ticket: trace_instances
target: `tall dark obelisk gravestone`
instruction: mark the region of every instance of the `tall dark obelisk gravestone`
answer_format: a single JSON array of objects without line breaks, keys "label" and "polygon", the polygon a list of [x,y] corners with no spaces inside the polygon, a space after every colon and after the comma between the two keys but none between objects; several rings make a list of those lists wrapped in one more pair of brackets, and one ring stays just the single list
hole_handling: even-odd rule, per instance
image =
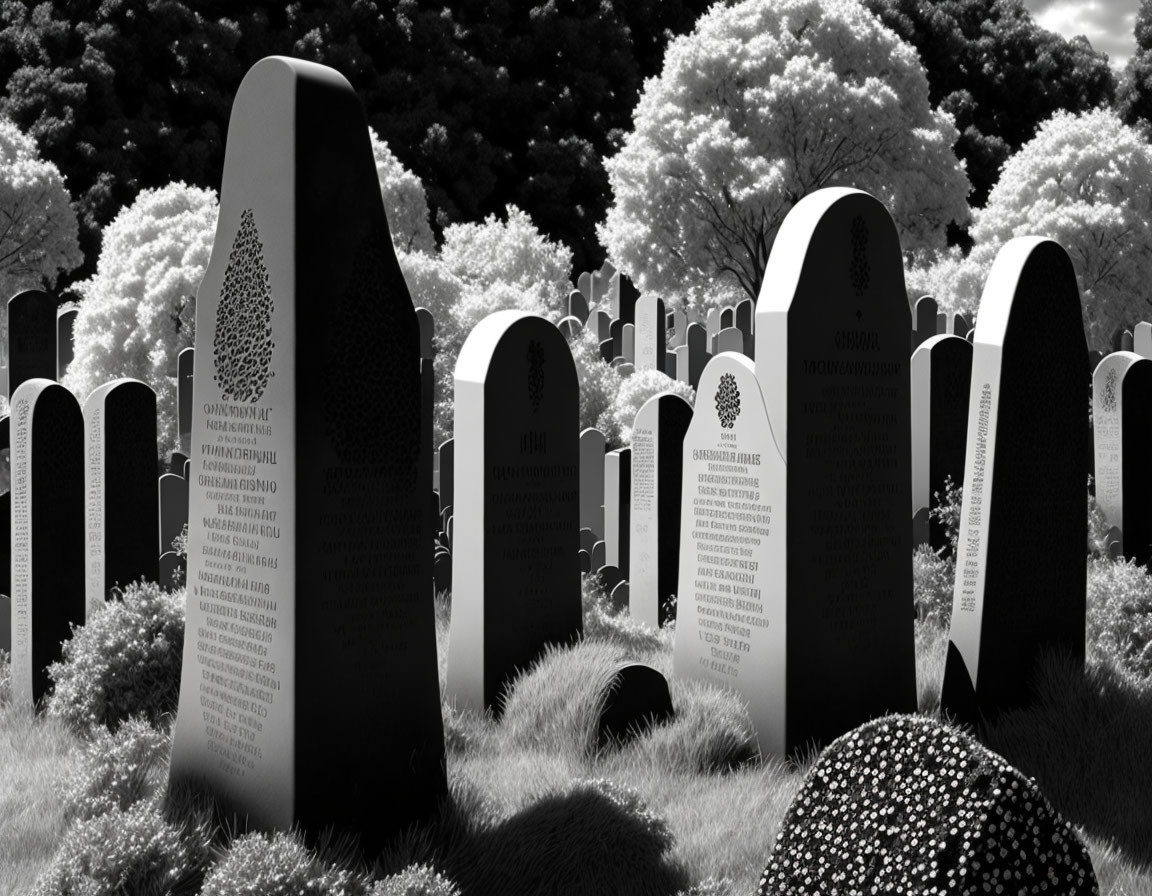
[{"label": "tall dark obelisk gravestone", "polygon": [[39,290],[27,290],[14,295],[8,302],[9,347],[8,390],[10,401],[19,385],[28,379],[41,378],[55,381],[57,374],[57,306],[54,297]]},{"label": "tall dark obelisk gravestone", "polygon": [[507,309],[488,316],[476,326],[462,347],[455,371],[455,491],[452,610],[447,669],[447,692],[463,708],[500,710],[504,690],[519,670],[525,670],[549,643],[568,643],[582,633],[579,557],[579,458],[578,381],[574,363],[563,335],[545,318]]},{"label": "tall dark obelisk gravestone", "polygon": [[810,194],[790,211],[773,246],[756,312],[756,372],[769,412],[772,430],[787,466],[787,621],[789,650],[785,685],[787,694],[786,749],[789,753],[811,742],[824,744],[869,719],[891,712],[912,712],[916,706],[911,559],[909,315],[899,239],[890,215],[879,201],[857,189],[829,188]]},{"label": "tall dark obelisk gravestone", "polygon": [[187,457],[190,452],[193,405],[194,365],[195,349],[190,347],[181,350],[177,358],[177,399],[179,435],[178,450]]},{"label": "tall dark obelisk gravestone", "polygon": [[57,355],[56,374],[55,378],[58,382],[63,380],[68,367],[74,356],[74,327],[78,312],[77,307],[66,307],[57,311]]},{"label": "tall dark obelisk gravestone", "polygon": [[630,615],[655,628],[676,617],[670,600],[677,588],[683,460],[683,442],[693,415],[692,406],[680,396],[663,392],[647,400],[636,414],[632,432],[629,563],[628,567]]},{"label": "tall dark obelisk gravestone", "polygon": [[275,56],[256,63],[240,86],[231,113],[216,244],[198,294],[189,540],[188,617],[179,713],[172,751],[172,780],[205,786],[224,806],[259,827],[318,832],[329,825],[356,833],[370,853],[403,827],[432,813],[447,790],[430,587],[432,551],[427,543],[431,458],[421,447],[419,344],[415,310],[393,252],[361,103],[344,78],[330,68]]},{"label": "tall dark obelisk gravestone", "polygon": [[762,754],[783,755],[786,748],[787,664],[803,653],[806,645],[788,642],[786,591],[786,469],[772,432],[762,392],[751,360],[739,353],[721,353],[711,360],[701,377],[696,409],[684,441],[684,481],[681,510],[674,669],[678,676],[715,682],[736,689],[747,702]]},{"label": "tall dark obelisk gravestone", "polygon": [[61,642],[71,637],[71,624],[82,625],[85,619],[84,594],[84,432],[82,411],[72,393],[49,379],[35,378],[22,383],[13,396],[11,411],[12,472],[11,514],[11,580],[12,697],[14,705],[31,708],[48,690],[47,666],[61,658]]},{"label": "tall dark obelisk gravestone", "polygon": [[122,588],[138,579],[157,581],[159,572],[157,547],[158,487],[155,469],[157,446],[156,396],[153,390],[141,381],[125,378],[109,382],[92,391],[83,406],[85,437],[85,494],[86,552],[85,593],[88,610],[100,605],[113,587]]},{"label": "tall dark obelisk gravestone", "polygon": [[1084,459],[1087,450],[1083,372],[1088,362],[1078,287],[1069,256],[1058,243],[1035,237],[1019,237],[1008,242],[996,257],[981,299],[974,346],[965,475],[949,645],[941,698],[942,710],[969,724],[1032,701],[1037,659],[1048,650],[1061,651],[1083,664],[1085,647],[1086,529]]},{"label": "tall dark obelisk gravestone", "polygon": [[[948,477],[958,487],[963,483],[964,455],[967,440],[968,406],[972,361],[972,345],[961,337],[950,335],[935,335],[922,342],[914,351],[911,360],[912,490],[911,513],[915,513],[923,508],[930,510],[937,506],[937,492],[943,498]],[[930,517],[928,524],[928,542],[935,551],[951,552],[945,525]]]}]

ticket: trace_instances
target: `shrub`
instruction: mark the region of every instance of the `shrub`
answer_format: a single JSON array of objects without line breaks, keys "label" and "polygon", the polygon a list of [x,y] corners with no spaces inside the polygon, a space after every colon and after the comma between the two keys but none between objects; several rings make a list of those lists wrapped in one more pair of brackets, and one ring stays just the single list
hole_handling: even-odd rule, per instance
[{"label": "shrub", "polygon": [[1086,630],[1089,655],[1120,672],[1127,678],[1152,684],[1152,579],[1147,570],[1131,561],[1115,561],[1105,558],[1093,558],[1088,560]]},{"label": "shrub", "polygon": [[177,708],[185,625],[184,593],[168,594],[157,583],[130,583],[120,601],[109,602],[90,617],[85,625],[73,628],[72,638],[63,644],[62,661],[49,666],[48,673],[55,686],[48,703],[48,711],[82,733],[103,725],[114,732],[127,719],[139,715],[156,726]]},{"label": "shrub", "polygon": [[594,327],[590,325],[581,330],[577,337],[570,342],[570,347],[577,371],[579,386],[579,430],[597,426],[599,421],[610,409],[624,379],[616,368],[602,360]]},{"label": "shrub", "polygon": [[175,826],[161,817],[153,801],[141,801],[125,810],[115,809],[74,824],[66,833],[59,851],[48,869],[37,881],[32,892],[33,896],[122,896],[168,896],[173,893],[192,892],[207,860],[210,841],[209,830],[203,826]]},{"label": "shrub", "polygon": [[626,609],[617,612],[610,605],[598,575],[585,576],[582,584],[583,634],[585,640],[615,645],[622,648],[632,656],[661,650],[671,653],[674,629],[668,626],[657,630],[648,625],[633,618]]},{"label": "shrub", "polygon": [[955,484],[949,474],[945,479],[943,494],[938,491],[934,493],[935,504],[929,512],[929,517],[944,526],[949,543],[952,558],[958,557],[958,541],[961,517],[963,492],[963,486]]},{"label": "shrub", "polygon": [[681,396],[690,403],[694,403],[695,393],[691,386],[676,380],[657,370],[644,370],[622,378],[620,386],[610,408],[598,420],[597,426],[604,434],[610,449],[620,448],[631,443],[632,429],[636,414],[644,403],[657,394],[668,392]]},{"label": "shrub", "polygon": [[10,655],[9,651],[0,649],[0,707],[6,706],[10,703],[11,695],[11,670]]},{"label": "shrub", "polygon": [[83,760],[71,775],[63,781],[61,792],[67,817],[88,820],[113,810],[125,811],[140,801],[154,799],[163,793],[167,782],[167,763],[171,738],[140,719],[132,719],[123,724],[114,735],[104,728],[97,728],[92,738],[85,746]]},{"label": "shrub", "polygon": [[248,834],[234,840],[223,857],[205,876],[201,896],[231,896],[242,893],[246,896],[363,896],[368,889],[364,876],[324,861],[304,845],[298,832],[277,832],[271,836],[258,832]]},{"label": "shrub", "polygon": [[431,865],[419,864],[412,864],[397,874],[391,875],[375,884],[370,892],[370,896],[460,896],[460,892],[454,883],[434,870]]},{"label": "shrub", "polygon": [[945,629],[950,623],[955,573],[953,560],[940,558],[928,545],[918,545],[913,554],[913,597],[917,620]]}]

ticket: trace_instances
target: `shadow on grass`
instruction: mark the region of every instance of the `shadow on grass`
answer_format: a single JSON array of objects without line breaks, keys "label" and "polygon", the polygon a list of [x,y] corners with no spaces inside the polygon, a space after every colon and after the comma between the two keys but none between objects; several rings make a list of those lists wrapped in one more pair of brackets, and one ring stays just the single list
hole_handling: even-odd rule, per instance
[{"label": "shadow on grass", "polygon": [[1132,864],[1152,868],[1152,686],[1141,687],[1106,666],[1092,665],[1080,670],[1068,657],[1048,656],[1039,665],[1035,704],[1027,708],[1009,711],[985,725],[980,739],[1026,774],[1035,778],[1042,792],[1062,815],[1092,836],[1115,846]]}]

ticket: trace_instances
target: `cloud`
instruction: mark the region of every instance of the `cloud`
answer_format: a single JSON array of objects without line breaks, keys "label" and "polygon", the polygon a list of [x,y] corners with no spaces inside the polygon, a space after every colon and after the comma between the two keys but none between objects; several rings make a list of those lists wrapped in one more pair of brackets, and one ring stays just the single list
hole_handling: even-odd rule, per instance
[{"label": "cloud", "polygon": [[1025,0],[1025,5],[1039,25],[1066,38],[1082,35],[1087,38],[1095,50],[1107,53],[1112,67],[1121,68],[1134,51],[1134,28],[1140,0]]}]

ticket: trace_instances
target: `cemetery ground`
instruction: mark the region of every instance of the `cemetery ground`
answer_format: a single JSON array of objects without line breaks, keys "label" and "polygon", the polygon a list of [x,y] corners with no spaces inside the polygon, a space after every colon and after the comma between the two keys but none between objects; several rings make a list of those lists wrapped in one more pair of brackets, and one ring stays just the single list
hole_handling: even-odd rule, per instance
[{"label": "cemetery ground", "polygon": [[[516,681],[499,720],[443,705],[450,799],[440,818],[393,841],[373,864],[359,864],[346,840],[321,836],[313,852],[284,837],[246,853],[230,845],[229,824],[208,823],[209,812],[169,807],[165,810],[183,836],[157,821],[152,806],[163,806],[169,738],[141,720],[121,726],[119,735],[80,736],[55,709],[35,717],[0,706],[0,753],[8,759],[0,784],[0,894],[69,892],[65,881],[85,864],[98,875],[102,861],[114,881],[116,863],[153,869],[115,893],[217,893],[260,878],[259,893],[303,892],[326,893],[449,893],[450,888],[405,890],[396,874],[416,862],[435,869],[465,894],[507,893],[752,894],[786,813],[816,757],[759,760],[748,714],[734,693],[672,676],[672,630],[656,631],[612,610],[594,579],[584,584],[585,637],[573,646],[555,647]],[[1005,714],[986,734],[986,744],[1024,772],[1086,839],[1102,894],[1152,894],[1152,762],[1152,578],[1135,565],[1098,556],[1088,560],[1088,662],[1082,675],[1054,656],[1045,664],[1039,702],[1028,710]],[[599,702],[619,660],[648,662],[669,680],[676,718],[624,743],[596,744]],[[938,719],[951,589],[951,566],[922,549],[914,558],[919,713]],[[450,596],[437,597],[436,623],[441,692],[445,682]],[[163,869],[176,869],[174,877],[160,883]],[[158,728],[170,732],[171,717],[163,717]],[[231,860],[232,878],[218,871]],[[217,879],[202,876],[217,863]]]}]

